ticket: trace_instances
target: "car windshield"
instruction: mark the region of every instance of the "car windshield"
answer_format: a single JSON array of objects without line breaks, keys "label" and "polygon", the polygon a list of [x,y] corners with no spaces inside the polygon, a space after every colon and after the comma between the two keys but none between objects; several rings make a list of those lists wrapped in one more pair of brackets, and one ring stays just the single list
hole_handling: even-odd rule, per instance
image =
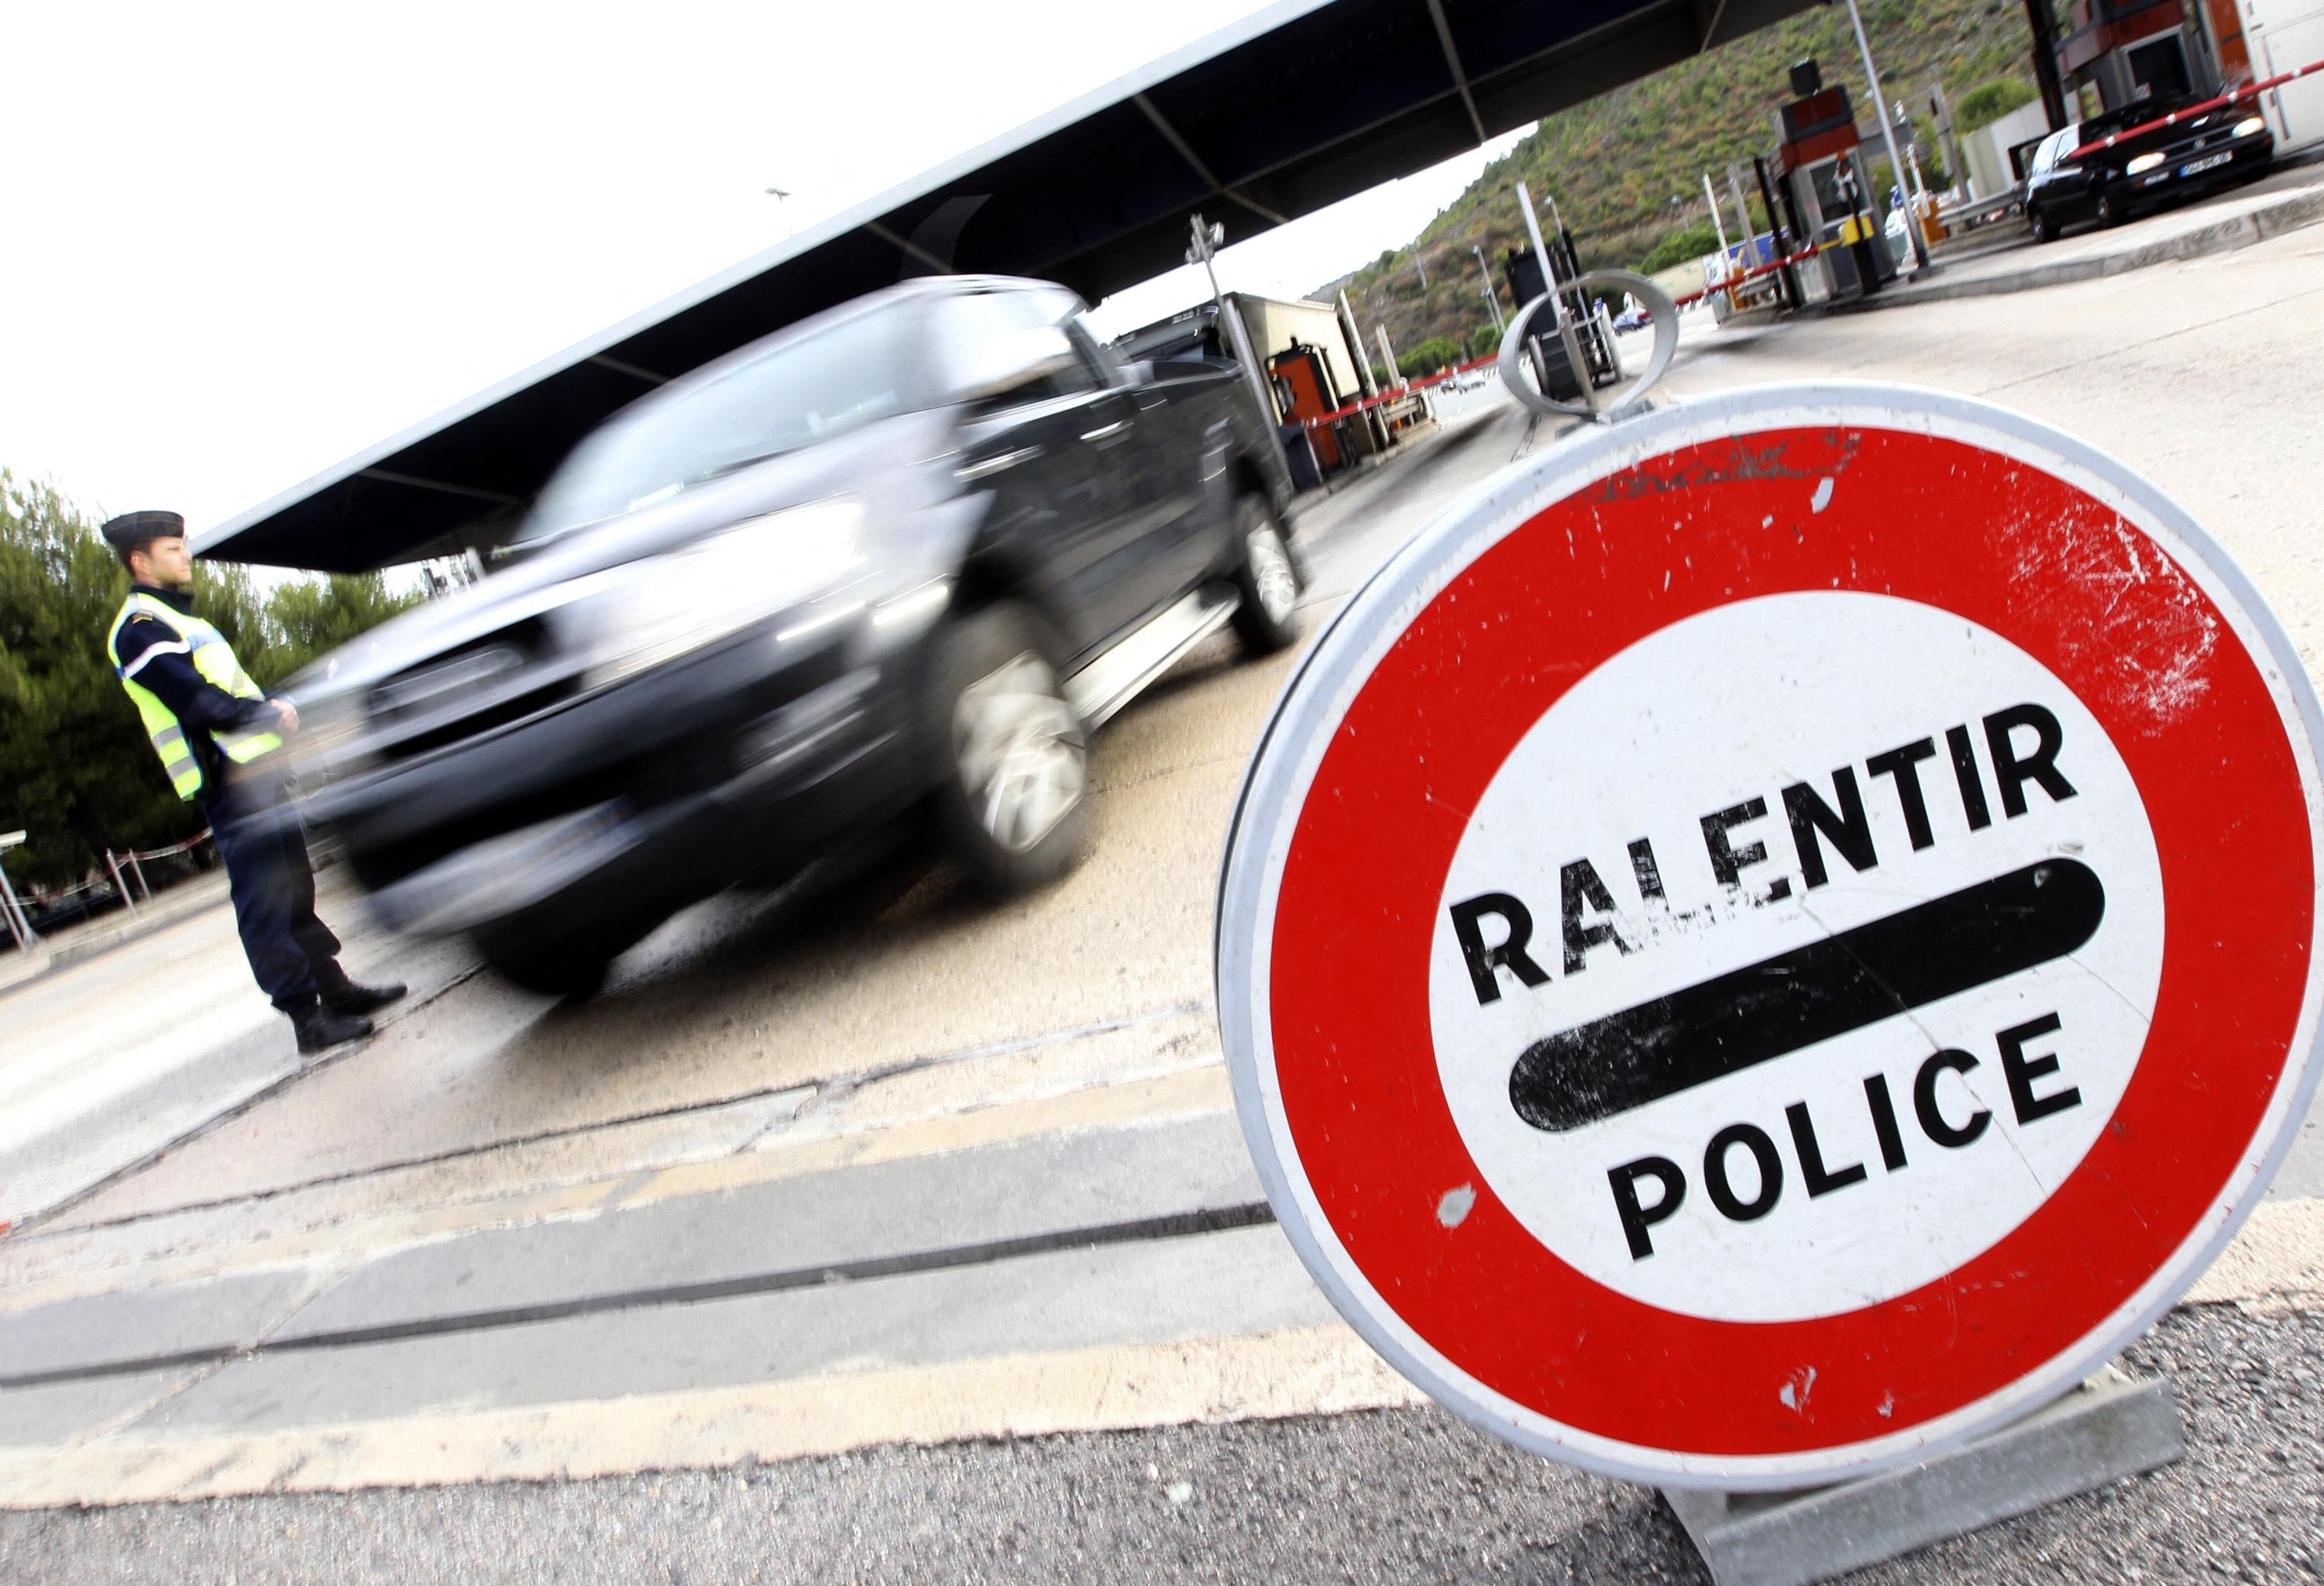
[{"label": "car windshield", "polygon": [[583,441],[545,488],[518,539],[532,543],[656,503],[758,461],[827,440],[913,405],[905,313],[899,307],[856,316],[768,352],[707,383],[651,402],[613,420]]}]

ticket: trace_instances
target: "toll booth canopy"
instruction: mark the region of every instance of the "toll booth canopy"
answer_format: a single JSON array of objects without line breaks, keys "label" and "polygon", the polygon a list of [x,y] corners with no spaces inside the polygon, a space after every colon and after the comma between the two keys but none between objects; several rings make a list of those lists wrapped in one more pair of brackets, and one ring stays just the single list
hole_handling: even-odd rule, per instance
[{"label": "toll booth canopy", "polygon": [[749,260],[370,448],[198,538],[200,555],[237,561],[351,572],[497,543],[569,448],[604,418],[655,386],[798,319],[913,273],[964,270],[1060,281],[1092,302],[1181,263],[1188,217],[1198,210],[1239,242],[1808,8],[1810,0],[1286,0]]}]

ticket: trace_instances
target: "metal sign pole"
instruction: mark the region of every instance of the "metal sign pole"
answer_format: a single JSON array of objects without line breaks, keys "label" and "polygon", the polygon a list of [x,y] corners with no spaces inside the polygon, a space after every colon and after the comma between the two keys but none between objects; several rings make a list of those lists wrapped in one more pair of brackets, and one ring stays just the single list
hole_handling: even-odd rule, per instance
[{"label": "metal sign pole", "polygon": [[1598,407],[1595,385],[1563,300],[1526,185],[1519,182],[1516,189],[1529,236],[1544,276],[1545,288],[1566,355],[1582,399],[1592,411]]},{"label": "metal sign pole", "polygon": [[1258,415],[1268,429],[1267,455],[1275,461],[1277,472],[1276,483],[1280,500],[1286,502],[1296,493],[1276,430],[1279,428],[1273,395],[1260,369],[1240,311],[1220,287],[1213,263],[1213,246],[1223,238],[1223,228],[1207,226],[1199,213],[1190,217],[1192,244],[1187,255],[1188,263],[1200,262],[1207,273],[1222,327],[1243,370],[1258,407]]}]

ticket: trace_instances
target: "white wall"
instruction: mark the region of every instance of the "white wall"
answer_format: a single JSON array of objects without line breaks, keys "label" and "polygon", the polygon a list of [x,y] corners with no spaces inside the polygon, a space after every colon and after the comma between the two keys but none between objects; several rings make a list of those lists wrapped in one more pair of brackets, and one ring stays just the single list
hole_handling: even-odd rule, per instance
[{"label": "white wall", "polygon": [[[2324,0],[2244,0],[2246,42],[2261,80],[2324,60]],[[2278,152],[2324,142],[2324,72],[2261,96],[2261,103],[2278,140]]]},{"label": "white wall", "polygon": [[2049,130],[2045,111],[2037,98],[1974,132],[1957,138],[1966,166],[1971,198],[1990,198],[2004,192],[2015,184],[2006,152],[2016,144],[2040,136]]}]

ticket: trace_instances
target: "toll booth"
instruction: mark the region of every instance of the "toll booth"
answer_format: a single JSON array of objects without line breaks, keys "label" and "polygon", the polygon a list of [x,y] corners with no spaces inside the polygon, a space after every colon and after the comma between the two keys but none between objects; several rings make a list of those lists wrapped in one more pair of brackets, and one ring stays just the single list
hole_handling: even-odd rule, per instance
[{"label": "toll booth", "polygon": [[[1526,355],[1540,390],[1559,401],[1576,401],[1582,394],[1554,318],[1545,309],[1528,324]],[[1603,390],[1624,378],[1609,318],[1600,303],[1575,318],[1573,327],[1592,387]],[[1521,306],[1544,295],[1550,289],[1540,261],[1530,248],[1508,252],[1504,258],[1505,278],[1515,301]],[[1581,275],[1570,235],[1562,230],[1553,238],[1544,238],[1551,269],[1561,285]]]},{"label": "toll booth", "polygon": [[1793,235],[1817,250],[1817,258],[1800,271],[1806,300],[1854,298],[1875,291],[1895,278],[1896,263],[1885,237],[1886,209],[1875,198],[1849,97],[1843,87],[1823,88],[1818,65],[1811,59],[1792,68],[1792,87],[1797,97],[1778,111],[1778,147],[1772,170]]},{"label": "toll booth", "polygon": [[[1352,331],[1333,304],[1229,293],[1262,367],[1273,410],[1268,416],[1277,429],[1296,489],[1310,488],[1391,444],[1399,429],[1397,404],[1333,419],[1366,397]],[[1181,359],[1232,364],[1231,341],[1219,331],[1219,304],[1208,301],[1115,338],[1111,346],[1125,359],[1161,362]],[[1409,404],[1425,409],[1416,396]]]},{"label": "toll booth", "polygon": [[1328,475],[1352,462],[1352,450],[1348,431],[1354,428],[1347,419],[1319,422],[1346,405],[1333,386],[1328,362],[1321,348],[1294,340],[1289,349],[1273,355],[1268,363],[1269,380],[1286,422],[1299,424],[1306,432],[1319,475]]},{"label": "toll booth", "polygon": [[2055,56],[2061,81],[2079,102],[2074,108],[2081,119],[2153,97],[2171,97],[2218,91],[2218,75],[2199,33],[2191,36],[2182,0],[2076,0],[2070,13],[2072,27],[2059,42]]}]

